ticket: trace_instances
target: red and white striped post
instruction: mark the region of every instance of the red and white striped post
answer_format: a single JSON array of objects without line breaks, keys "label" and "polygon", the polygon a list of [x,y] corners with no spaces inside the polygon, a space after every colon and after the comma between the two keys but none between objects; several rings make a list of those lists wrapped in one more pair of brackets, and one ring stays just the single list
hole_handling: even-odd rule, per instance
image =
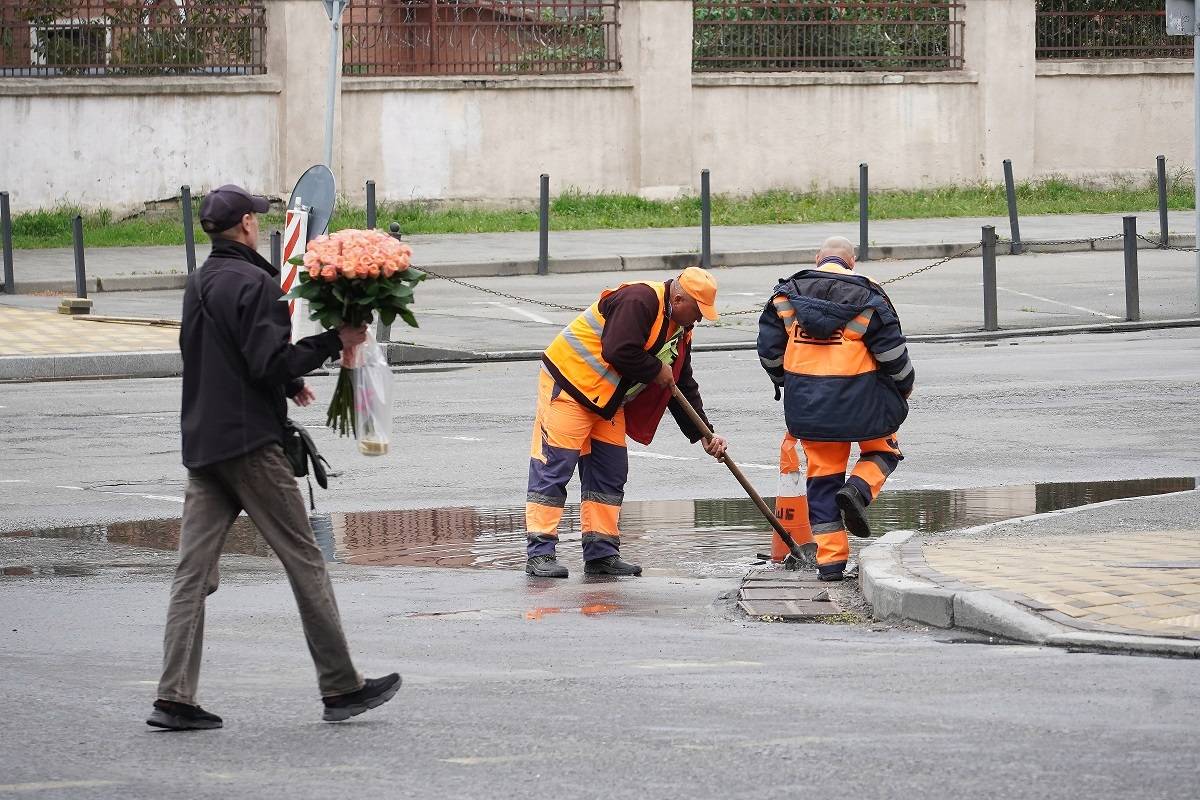
[{"label": "red and white striped post", "polygon": [[[307,234],[310,209],[302,205],[301,198],[297,197],[292,208],[286,210],[281,269],[280,273],[281,287],[285,294],[291,290],[295,284],[300,269],[297,265],[289,263],[291,259],[305,252],[308,239]],[[307,317],[306,303],[302,300],[297,299],[289,301],[289,312],[292,323],[292,342],[301,338],[301,324]]]}]

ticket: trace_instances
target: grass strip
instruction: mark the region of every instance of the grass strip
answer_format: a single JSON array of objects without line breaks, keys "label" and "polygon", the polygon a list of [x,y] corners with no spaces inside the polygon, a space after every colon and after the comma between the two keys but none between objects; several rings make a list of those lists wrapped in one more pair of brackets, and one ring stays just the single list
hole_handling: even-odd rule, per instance
[{"label": "grass strip", "polygon": [[[586,194],[572,190],[552,199],[550,217],[553,230],[630,229],[699,226],[700,198],[688,197],[673,201],[651,201],[628,195]],[[777,190],[746,197],[715,195],[712,199],[713,225],[745,225],[858,221],[857,191],[851,190],[799,192]],[[380,226],[397,221],[405,235],[535,231],[539,222],[536,209],[489,209],[410,202],[380,204],[377,214]],[[1057,179],[1018,185],[1017,195],[1020,214],[1124,213],[1157,209],[1157,193],[1154,183],[1132,182],[1105,189],[1090,188]],[[870,196],[871,220],[988,216],[1006,216],[1007,210],[1003,185],[977,185],[916,190],[877,191]],[[117,220],[109,210],[84,213],[84,234],[87,247],[183,245],[182,213]],[[71,246],[71,219],[81,211],[68,206],[13,215],[14,248],[25,249]],[[332,230],[366,227],[365,208],[340,203],[331,222]],[[1182,210],[1194,208],[1192,184],[1176,179],[1168,190],[1168,208]],[[282,214],[264,214],[264,231],[282,228]],[[197,223],[196,240],[206,239]]]}]

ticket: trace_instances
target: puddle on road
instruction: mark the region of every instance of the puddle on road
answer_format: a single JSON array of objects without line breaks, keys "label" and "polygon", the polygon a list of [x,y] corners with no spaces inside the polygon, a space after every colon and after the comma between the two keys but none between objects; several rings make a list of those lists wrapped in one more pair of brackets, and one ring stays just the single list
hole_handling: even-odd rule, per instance
[{"label": "puddle on road", "polygon": [[[318,514],[313,519],[317,540],[328,560],[351,564],[518,569],[524,565],[524,509],[520,506],[493,508],[455,507],[427,509]],[[680,501],[628,501],[622,509],[623,554],[641,563],[648,574],[723,577],[741,575],[758,562],[755,555],[769,549],[770,528],[749,499],[711,499]],[[1138,480],[1040,484],[951,490],[900,490],[886,493],[869,509],[872,526],[879,533],[905,528],[928,532],[961,528],[1107,500],[1196,489],[1195,478],[1163,478]],[[21,532],[5,536],[67,538],[165,550],[177,549],[180,520],[170,519]],[[230,532],[225,552],[269,557],[270,551],[248,518],[240,517]],[[570,505],[565,513],[560,551],[572,565],[579,561],[578,506]],[[852,548],[856,551],[862,542],[851,537]],[[588,609],[601,615],[611,609]]]}]

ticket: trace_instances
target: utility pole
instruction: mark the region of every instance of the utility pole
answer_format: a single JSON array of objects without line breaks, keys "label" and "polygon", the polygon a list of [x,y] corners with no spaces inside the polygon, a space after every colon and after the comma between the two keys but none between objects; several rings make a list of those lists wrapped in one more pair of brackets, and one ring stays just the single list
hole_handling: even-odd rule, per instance
[{"label": "utility pole", "polygon": [[329,68],[328,72],[326,114],[325,121],[325,165],[332,170],[333,152],[334,119],[338,80],[338,57],[341,44],[340,30],[342,17],[349,0],[322,0],[331,23]]},{"label": "utility pole", "polygon": [[1167,35],[1193,36],[1193,88],[1194,120],[1193,130],[1194,146],[1194,165],[1193,177],[1194,185],[1196,245],[1197,306],[1200,310],[1200,27],[1197,20],[1200,0],[1165,0],[1166,29]]}]

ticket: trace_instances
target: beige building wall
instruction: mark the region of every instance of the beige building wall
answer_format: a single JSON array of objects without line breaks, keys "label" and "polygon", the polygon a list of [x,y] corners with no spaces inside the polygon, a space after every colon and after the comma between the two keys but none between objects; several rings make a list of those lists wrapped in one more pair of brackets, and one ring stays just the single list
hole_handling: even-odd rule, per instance
[{"label": "beige building wall", "polygon": [[[691,0],[622,0],[620,26],[622,69],[618,74],[534,77],[341,78],[333,167],[343,195],[361,202],[366,179],[375,179],[380,199],[527,203],[537,198],[539,173],[550,173],[553,194],[569,188],[664,198],[697,191],[700,168],[710,168],[716,192],[746,194],[777,188],[802,190],[856,185],[858,162],[869,162],[872,188],[925,187],[1001,180],[1002,159],[1011,158],[1021,180],[1052,175],[1098,180],[1151,173],[1160,152],[1175,170],[1191,163],[1192,117],[1189,61],[1038,63],[1034,57],[1034,0],[966,0],[965,69],[939,74],[775,73],[691,73]],[[217,78],[0,79],[0,188],[10,191],[15,212],[66,203],[130,210],[150,201],[177,196],[183,182],[198,193],[228,180],[285,198],[304,168],[323,160],[329,24],[321,3],[310,0],[271,0],[269,8],[265,76]]]}]

